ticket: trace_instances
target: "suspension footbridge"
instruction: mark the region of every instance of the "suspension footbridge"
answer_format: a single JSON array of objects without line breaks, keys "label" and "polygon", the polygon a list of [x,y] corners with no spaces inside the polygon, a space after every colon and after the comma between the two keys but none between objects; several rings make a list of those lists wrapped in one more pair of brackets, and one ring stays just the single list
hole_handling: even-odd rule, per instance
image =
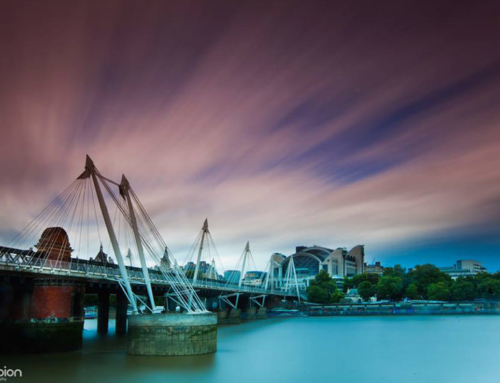
[{"label": "suspension footbridge", "polygon": [[[5,246],[0,246],[0,274],[8,308],[0,317],[1,324],[29,322],[77,323],[82,318],[84,293],[110,294],[115,293],[121,297],[121,319],[117,318],[117,328],[125,329],[126,307],[130,307],[133,315],[129,318],[129,329],[132,322],[142,326],[139,319],[130,320],[134,316],[140,317],[141,312],[149,313],[156,321],[166,317],[161,311],[180,311],[189,316],[203,318],[212,310],[232,312],[233,317],[243,307],[264,309],[267,299],[300,299],[295,268],[292,261],[289,265],[284,280],[273,284],[273,266],[271,261],[258,279],[246,280],[245,275],[255,268],[249,241],[245,245],[243,251],[231,270],[225,270],[209,229],[208,220],[204,222],[200,232],[187,255],[183,266],[175,258],[124,174],[118,183],[100,173],[91,158],[87,156],[84,171]],[[164,308],[157,307],[158,297],[166,298]],[[101,310],[106,311],[105,299],[102,299]],[[220,321],[224,319],[224,315],[219,315]]]}]

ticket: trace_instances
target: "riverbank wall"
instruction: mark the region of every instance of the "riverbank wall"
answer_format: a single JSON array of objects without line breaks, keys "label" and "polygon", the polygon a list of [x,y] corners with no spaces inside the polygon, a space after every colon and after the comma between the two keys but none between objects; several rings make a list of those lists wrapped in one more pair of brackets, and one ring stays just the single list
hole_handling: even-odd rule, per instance
[{"label": "riverbank wall", "polygon": [[496,302],[468,302],[460,303],[438,302],[429,302],[425,303],[391,303],[349,304],[338,304],[311,306],[303,308],[303,312],[310,316],[353,316],[392,315],[500,315],[500,303]]}]

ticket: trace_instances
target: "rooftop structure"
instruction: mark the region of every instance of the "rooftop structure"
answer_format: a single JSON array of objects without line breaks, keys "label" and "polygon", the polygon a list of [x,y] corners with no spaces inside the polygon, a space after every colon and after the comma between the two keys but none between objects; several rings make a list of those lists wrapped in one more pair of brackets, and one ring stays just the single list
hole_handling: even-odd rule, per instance
[{"label": "rooftop structure", "polygon": [[382,267],[380,260],[369,265],[366,265],[365,263],[365,267],[364,272],[368,274],[376,274],[380,276],[383,275],[384,269],[383,265]]},{"label": "rooftop structure", "polygon": [[247,271],[244,276],[242,283],[242,284],[247,285],[251,285],[258,286],[264,283],[267,273],[262,271]]},{"label": "rooftop structure", "polygon": [[443,267],[438,268],[444,272],[451,276],[452,279],[456,279],[459,277],[470,276],[475,275],[482,272],[487,272],[487,268],[483,267],[481,261],[471,260],[458,260],[453,266]]}]

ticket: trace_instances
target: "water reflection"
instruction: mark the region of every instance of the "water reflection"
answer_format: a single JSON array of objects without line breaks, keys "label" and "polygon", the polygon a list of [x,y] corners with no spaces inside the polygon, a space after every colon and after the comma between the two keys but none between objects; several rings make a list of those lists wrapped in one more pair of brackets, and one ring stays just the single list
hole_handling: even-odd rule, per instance
[{"label": "water reflection", "polygon": [[84,333],[84,348],[80,351],[67,353],[32,355],[0,355],[2,364],[11,368],[22,368],[24,382],[154,382],[158,381],[181,382],[223,382],[230,379],[240,382],[284,382],[307,381],[370,382],[378,381],[391,382],[474,382],[497,382],[500,371],[497,354],[500,334],[497,330],[500,320],[498,316],[415,317],[325,317],[270,319],[219,328],[218,350],[216,354],[189,357],[133,356],[126,354],[126,337],[114,335],[114,322],[110,323],[110,333],[100,337],[96,331],[96,320],[86,321]]}]

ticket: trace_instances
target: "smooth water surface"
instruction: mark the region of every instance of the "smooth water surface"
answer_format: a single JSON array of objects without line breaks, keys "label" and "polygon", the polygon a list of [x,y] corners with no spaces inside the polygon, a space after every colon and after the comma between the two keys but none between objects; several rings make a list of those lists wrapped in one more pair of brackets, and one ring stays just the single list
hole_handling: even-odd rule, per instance
[{"label": "smooth water surface", "polygon": [[111,324],[109,336],[97,336],[95,320],[86,321],[84,333],[84,346],[81,351],[66,353],[35,355],[0,355],[1,367],[22,369],[24,378],[8,378],[8,382],[150,382],[293,382],[297,381],[378,382],[500,382],[500,316],[414,316],[410,317],[304,317],[272,319],[219,327],[217,354],[192,357],[155,357],[131,356],[126,354],[126,338],[114,336]]}]

